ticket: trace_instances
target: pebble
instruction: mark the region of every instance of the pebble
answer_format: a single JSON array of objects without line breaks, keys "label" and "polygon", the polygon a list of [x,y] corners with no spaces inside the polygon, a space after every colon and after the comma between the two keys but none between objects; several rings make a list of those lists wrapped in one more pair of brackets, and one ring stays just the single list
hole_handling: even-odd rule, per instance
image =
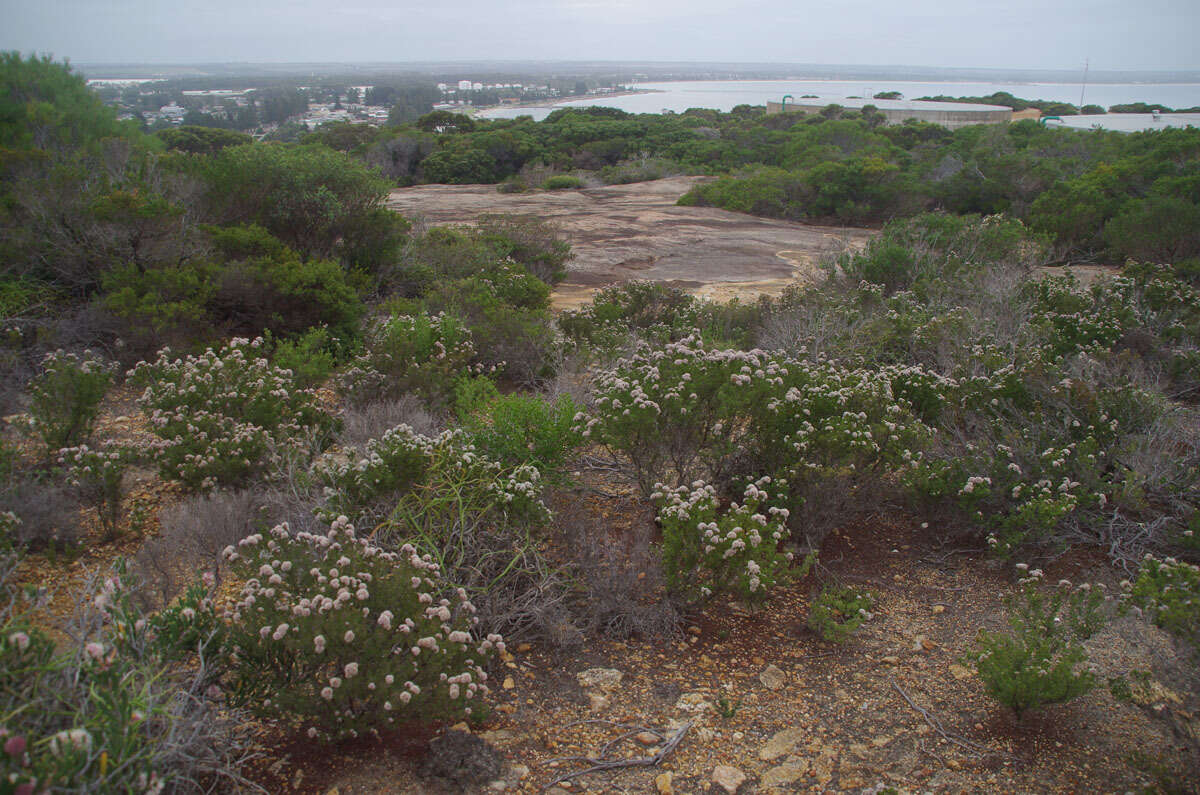
[{"label": "pebble", "polygon": [[673,795],[674,792],[672,782],[673,775],[669,772],[665,772],[655,777],[655,786],[659,795]]},{"label": "pebble", "polygon": [[945,611],[945,605],[933,605],[932,612],[935,614],[939,614]]},{"label": "pebble", "polygon": [[781,787],[792,784],[806,773],[807,766],[803,764],[786,763],[767,770],[761,777],[760,784],[764,790],[774,787]]},{"label": "pebble", "polygon": [[635,735],[635,739],[642,744],[646,746],[653,746],[662,742],[661,738],[657,735],[651,732],[643,731]]},{"label": "pebble", "polygon": [[623,679],[623,672],[610,668],[592,668],[577,674],[577,680],[580,686],[586,689],[595,688],[606,691],[615,690]]},{"label": "pebble", "polygon": [[746,780],[746,775],[739,769],[735,767],[724,765],[719,765],[714,768],[712,775],[712,782],[730,795],[733,795]]},{"label": "pebble", "polygon": [[765,761],[770,761],[786,755],[792,751],[799,743],[805,739],[806,733],[802,728],[788,728],[780,731],[773,735],[759,751],[758,757]]},{"label": "pebble", "polygon": [[503,680],[502,687],[505,690],[511,690],[515,688],[515,681],[512,676],[508,676]]},{"label": "pebble", "polygon": [[972,672],[964,666],[960,664],[954,663],[949,666],[949,671],[954,677],[956,679],[960,680],[971,676]]},{"label": "pebble", "polygon": [[881,662],[892,665],[898,665],[900,661],[898,656],[891,655],[887,656],[880,657]]},{"label": "pebble", "polygon": [[762,670],[759,676],[759,681],[768,689],[774,691],[778,690],[786,684],[787,678],[785,673],[772,663]]}]

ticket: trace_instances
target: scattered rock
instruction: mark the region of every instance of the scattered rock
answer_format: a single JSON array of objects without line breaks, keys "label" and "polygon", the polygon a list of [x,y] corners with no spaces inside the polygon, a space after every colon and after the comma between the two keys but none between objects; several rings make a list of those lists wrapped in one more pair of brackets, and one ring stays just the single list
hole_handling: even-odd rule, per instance
[{"label": "scattered rock", "polygon": [[532,647],[529,643],[520,643],[516,648],[517,653],[526,653],[530,651]]},{"label": "scattered rock", "polygon": [[510,781],[519,781],[525,779],[530,773],[530,768],[527,766],[519,764],[515,764],[510,767],[508,777]]},{"label": "scattered rock", "polygon": [[662,742],[661,738],[652,732],[644,731],[635,735],[635,739],[640,743],[646,746],[653,746]]},{"label": "scattered rock", "polygon": [[502,762],[500,754],[489,744],[479,737],[459,731],[450,730],[430,741],[430,751],[420,770],[425,777],[443,779],[464,789],[470,786],[477,786],[496,779],[501,771]]},{"label": "scattered rock", "polygon": [[945,611],[945,606],[939,604],[933,606],[932,611],[935,614],[939,614]]},{"label": "scattered rock", "polygon": [[891,742],[892,738],[884,735],[874,737],[871,741],[872,745],[877,748],[881,748],[887,745]]},{"label": "scattered rock", "polygon": [[596,688],[605,691],[616,690],[624,676],[621,671],[610,668],[592,668],[577,674],[577,680],[581,687],[588,689]]},{"label": "scattered rock", "polygon": [[787,678],[785,673],[772,663],[762,670],[759,676],[759,681],[768,689],[773,691],[778,690],[786,684]]},{"label": "scattered rock", "polygon": [[730,795],[733,795],[746,780],[746,775],[739,769],[735,767],[724,765],[719,765],[713,769],[712,778],[712,782]]},{"label": "scattered rock", "polygon": [[798,728],[790,728],[778,732],[770,738],[766,744],[759,751],[759,758],[765,761],[770,761],[790,753],[805,737],[805,730]]},{"label": "scattered rock", "polygon": [[935,648],[936,644],[924,635],[917,635],[914,639],[912,650],[915,652],[929,651]]},{"label": "scattered rock", "polygon": [[513,676],[508,676],[503,680],[502,687],[505,690],[511,690],[515,688],[515,682]]},{"label": "scattered rock", "polygon": [[880,658],[881,662],[891,665],[899,665],[899,656],[890,655],[888,656],[884,656]]},{"label": "scattered rock", "polygon": [[713,705],[705,698],[704,694],[696,692],[682,694],[678,699],[675,704],[676,709],[684,712],[696,714],[715,711]]},{"label": "scattered rock", "polygon": [[962,665],[957,663],[954,663],[949,666],[950,673],[959,681],[972,675],[972,673],[969,669]]},{"label": "scattered rock", "polygon": [[760,781],[761,789],[767,789],[788,786],[806,774],[806,766],[802,764],[786,763],[766,770]]},{"label": "scattered rock", "polygon": [[482,732],[479,736],[486,741],[493,744],[503,744],[517,737],[518,733],[516,731],[508,729],[497,729]]},{"label": "scattered rock", "polygon": [[833,770],[837,762],[838,756],[837,750],[829,747],[822,749],[815,759],[811,763],[812,772],[818,783],[822,787],[832,780],[833,774]]},{"label": "scattered rock", "polygon": [[602,711],[608,708],[610,702],[608,697],[601,693],[592,692],[588,693],[589,703],[589,709],[593,711]]},{"label": "scattered rock", "polygon": [[673,795],[674,792],[672,784],[673,775],[669,772],[665,772],[655,777],[655,786],[659,795]]}]

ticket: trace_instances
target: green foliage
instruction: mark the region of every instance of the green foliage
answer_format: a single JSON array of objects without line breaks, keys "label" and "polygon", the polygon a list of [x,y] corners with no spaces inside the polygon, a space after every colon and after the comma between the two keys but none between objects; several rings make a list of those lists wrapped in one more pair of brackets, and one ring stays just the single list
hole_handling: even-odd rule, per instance
[{"label": "green foliage", "polygon": [[80,446],[58,450],[58,463],[66,469],[69,480],[85,502],[96,510],[99,518],[104,540],[109,541],[117,538],[124,513],[123,504],[125,495],[123,481],[128,467],[136,458],[135,451],[110,442],[98,447]]},{"label": "green foliage", "polygon": [[81,356],[60,350],[46,355],[39,372],[29,384],[31,427],[51,452],[89,439],[99,412],[100,403],[113,381],[113,365],[88,350]]},{"label": "green foliage", "polygon": [[844,643],[866,621],[873,617],[871,612],[875,604],[874,594],[853,587],[826,584],[811,605],[807,622],[809,628],[827,642]]},{"label": "green foliage", "polygon": [[452,398],[456,382],[471,371],[471,361],[475,354],[471,333],[455,315],[422,313],[415,315],[398,315],[379,318],[370,325],[364,335],[365,353],[357,357],[339,378],[339,389],[349,401],[360,404],[387,397],[396,397],[412,391],[434,407],[446,406]]},{"label": "green foliage", "polygon": [[184,125],[157,131],[156,135],[164,142],[168,150],[176,150],[199,155],[213,155],[228,147],[250,144],[254,140],[248,135],[236,131],[205,127]]},{"label": "green foliage", "polygon": [[[720,595],[735,596],[747,602],[761,602],[768,598],[769,591],[787,576],[793,555],[779,550],[787,533],[786,522],[789,510],[771,504],[771,496],[764,488],[772,487],[770,478],[764,478],[747,486],[741,503],[734,502],[723,511],[715,488],[700,481],[673,490],[659,484],[652,497],[659,506],[658,519],[663,531],[662,564],[668,588],[689,601],[705,600]],[[801,577],[806,573],[812,561],[806,561]],[[786,484],[779,483],[780,491],[784,491]]]},{"label": "green foliage", "polygon": [[1128,591],[1126,595],[1127,604],[1137,607],[1156,625],[1200,647],[1200,567],[1172,558],[1159,559],[1147,554],[1141,563],[1136,580],[1132,584],[1124,583]]},{"label": "green foliage", "polygon": [[479,641],[471,636],[474,609],[463,590],[452,594],[437,565],[421,558],[411,546],[391,554],[358,537],[344,517],[334,521],[327,534],[291,533],[285,525],[274,528],[266,538],[257,533],[225,552],[246,582],[233,611],[228,643],[237,660],[230,689],[231,701],[292,728],[306,728],[309,737],[328,739],[357,736],[399,721],[427,721],[468,717],[487,691],[484,668],[493,651],[505,648],[498,634]]},{"label": "green foliage", "polygon": [[1008,620],[1011,630],[1007,633],[981,632],[976,650],[970,656],[989,694],[1002,704],[1013,709],[1019,719],[1025,711],[1071,700],[1089,691],[1094,685],[1094,675],[1088,670],[1079,670],[1088,661],[1082,642],[1099,630],[1104,620],[1099,610],[1104,598],[1100,588],[1086,585],[1074,588],[1065,579],[1049,594],[1040,587],[1041,571],[1035,570],[1022,580],[1021,594],[1009,600]]},{"label": "green foliage", "polygon": [[584,187],[584,183],[580,178],[570,175],[555,175],[545,180],[541,187],[546,190],[555,191],[555,190],[576,189]]},{"label": "green foliage", "polygon": [[[327,327],[319,326],[310,329],[293,340],[281,340],[274,343],[271,358],[272,365],[281,370],[289,371],[298,386],[305,389],[322,385],[330,376],[337,361],[335,351],[342,347],[340,340],[331,336]],[[272,341],[267,335],[266,339],[269,345]]]},{"label": "green foliage", "polygon": [[297,388],[290,373],[272,366],[265,357],[262,340],[235,339],[216,352],[209,348],[204,354],[177,359],[165,348],[153,363],[141,362],[130,374],[131,382],[146,389],[138,402],[149,417],[152,431],[160,438],[153,452],[163,477],[203,491],[222,485],[245,485],[254,478],[268,473],[288,456],[303,456],[332,424],[331,418],[318,408],[313,392]]},{"label": "green foliage", "polygon": [[214,216],[224,223],[258,224],[306,258],[340,256],[374,245],[396,246],[392,229],[363,225],[362,219],[381,209],[389,185],[369,170],[362,162],[319,145],[254,144],[227,148],[197,164],[196,170],[205,183],[208,204]]},{"label": "green foliage", "polygon": [[568,456],[582,440],[575,426],[578,407],[568,395],[562,395],[555,402],[540,396],[513,395],[492,397],[481,405],[478,397],[469,397],[461,392],[457,401],[463,429],[467,432],[480,453],[510,468],[526,465],[534,466],[545,480],[553,481],[565,478],[562,470]]}]

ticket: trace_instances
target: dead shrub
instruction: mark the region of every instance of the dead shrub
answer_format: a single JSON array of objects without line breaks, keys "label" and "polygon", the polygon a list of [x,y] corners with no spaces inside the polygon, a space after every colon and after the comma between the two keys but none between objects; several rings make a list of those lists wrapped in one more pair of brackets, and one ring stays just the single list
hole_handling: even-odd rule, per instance
[{"label": "dead shrub", "polygon": [[407,424],[418,434],[432,437],[437,435],[444,427],[441,421],[416,395],[408,394],[396,399],[387,399],[360,405],[347,406],[342,416],[343,425],[339,440],[342,444],[349,446],[360,446],[372,439],[379,438],[387,431],[401,424]]}]

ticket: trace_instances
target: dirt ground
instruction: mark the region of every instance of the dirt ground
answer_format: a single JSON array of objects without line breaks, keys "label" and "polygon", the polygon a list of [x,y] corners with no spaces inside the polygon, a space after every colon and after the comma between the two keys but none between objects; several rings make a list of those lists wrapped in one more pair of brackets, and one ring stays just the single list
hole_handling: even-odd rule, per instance
[{"label": "dirt ground", "polygon": [[637,278],[668,282],[715,300],[780,293],[786,286],[808,277],[822,258],[866,243],[872,233],[865,229],[801,225],[710,208],[680,207],[674,203],[698,181],[700,177],[676,177],[647,182],[567,191],[537,191],[521,194],[500,194],[493,185],[429,185],[393,190],[387,205],[408,217],[434,224],[468,223],[485,213],[530,214],[558,225],[571,245],[574,256],[568,266],[568,276],[553,295],[554,308],[574,308],[588,301],[596,288]]},{"label": "dirt ground", "polygon": [[[688,617],[679,636],[616,641],[593,638],[570,652],[520,644],[497,675],[494,713],[474,731],[505,757],[502,775],[485,785],[463,788],[420,777],[418,758],[427,734],[408,732],[316,752],[279,743],[264,761],[261,781],[270,791],[335,795],[504,792],[539,793],[770,793],[811,792],[900,793],[1021,792],[1091,793],[1157,791],[1194,792],[1200,724],[1195,665],[1165,634],[1132,617],[1117,620],[1088,644],[1098,683],[1091,694],[1018,720],[988,697],[979,678],[962,661],[980,629],[1001,629],[1003,598],[1015,589],[1011,565],[988,557],[984,550],[948,543],[935,528],[923,528],[917,519],[885,508],[832,534],[823,545],[821,571],[778,591],[763,611],[719,601]],[[874,617],[844,645],[827,644],[807,630],[805,616],[820,578],[868,588],[878,596]],[[584,472],[574,497],[618,538],[648,530],[649,513],[611,477]],[[562,783],[555,780],[590,767],[580,756],[596,755],[602,744],[624,736],[612,756],[651,757],[687,726],[676,745],[658,765],[588,773]],[[1072,553],[1045,564],[1047,580],[1111,581],[1113,575],[1100,555]],[[713,779],[720,765],[735,769],[745,779],[736,790],[721,789]],[[1116,675],[1132,684],[1132,699],[1118,700],[1106,685]]]}]

